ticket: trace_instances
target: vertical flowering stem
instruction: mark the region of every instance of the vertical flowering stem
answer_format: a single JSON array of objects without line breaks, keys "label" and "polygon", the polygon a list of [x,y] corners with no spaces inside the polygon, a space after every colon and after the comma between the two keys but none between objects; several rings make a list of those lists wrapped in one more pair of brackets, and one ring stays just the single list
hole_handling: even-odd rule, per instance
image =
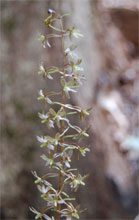
[{"label": "vertical flowering stem", "polygon": [[[64,70],[65,62],[65,51],[64,53],[65,49],[64,44],[64,38],[63,33],[64,31],[63,26],[63,22],[61,19],[60,23],[61,29],[61,51],[63,55],[63,70],[62,70],[64,74],[63,76],[65,79],[65,68]],[[59,171],[58,184],[59,185],[58,188],[59,192],[61,191],[63,184],[62,175],[61,171]],[[57,216],[56,220],[60,220],[60,216],[61,206],[59,203],[57,208],[59,212],[57,212]],[[62,103],[65,103],[65,95],[63,92],[62,97]],[[65,127],[63,122],[62,126],[62,130],[63,132]],[[63,166],[63,160],[61,156],[61,163]],[[62,153],[62,148],[60,148],[60,153]]]},{"label": "vertical flowering stem", "polygon": [[[83,119],[90,114],[90,109],[81,109],[80,107],[69,104],[71,93],[75,93],[80,86],[81,82],[85,77],[82,73],[83,69],[81,65],[82,60],[76,55],[74,51],[76,47],[72,42],[72,38],[78,38],[83,36],[75,27],[64,28],[63,19],[66,15],[60,15],[53,10],[49,9],[49,15],[45,20],[45,27],[52,32],[49,34],[41,35],[40,38],[43,47],[52,47],[49,42],[50,38],[61,38],[61,45],[62,63],[60,67],[54,66],[55,65],[45,67],[42,63],[38,73],[49,80],[53,80],[58,73],[60,79],[59,82],[60,91],[44,91],[40,90],[38,100],[44,102],[48,107],[48,112],[45,108],[39,115],[42,123],[45,123],[48,128],[55,131],[58,130],[53,136],[45,135],[37,137],[41,147],[45,148],[45,153],[41,156],[44,161],[46,166],[52,171],[41,177],[34,171],[33,174],[36,178],[35,182],[41,194],[41,198],[46,202],[46,207],[39,211],[33,208],[30,208],[35,215],[35,219],[58,220],[63,219],[70,219],[75,218],[79,219],[79,215],[80,211],[78,207],[75,206],[75,198],[71,198],[66,192],[66,188],[70,188],[75,191],[78,189],[79,185],[85,185],[84,180],[86,176],[82,176],[77,169],[71,168],[72,164],[72,156],[75,151],[79,152],[84,157],[89,149],[85,146],[80,146],[80,140],[85,137],[89,136],[86,131],[86,129],[82,129],[78,126],[72,124],[70,118],[73,114],[80,118],[78,119]],[[61,96],[61,102],[53,101],[52,96]],[[69,46],[65,45],[65,38],[70,39],[72,44]],[[56,187],[52,184],[52,178],[55,178],[56,182],[58,183]]]}]

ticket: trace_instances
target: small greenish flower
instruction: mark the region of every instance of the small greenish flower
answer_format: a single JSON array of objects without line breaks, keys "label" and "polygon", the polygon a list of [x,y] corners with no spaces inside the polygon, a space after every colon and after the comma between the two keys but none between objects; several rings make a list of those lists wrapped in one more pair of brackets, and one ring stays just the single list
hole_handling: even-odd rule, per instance
[{"label": "small greenish flower", "polygon": [[86,153],[90,151],[90,149],[85,147],[82,147],[78,146],[78,150],[79,150],[82,156],[86,156]]},{"label": "small greenish flower", "polygon": [[43,75],[47,74],[46,73],[44,66],[41,64],[39,69],[38,74]]},{"label": "small greenish flower", "polygon": [[35,218],[35,219],[39,219],[39,218],[43,217],[43,214],[42,214],[32,207],[30,207],[30,210],[36,215]]},{"label": "small greenish flower", "polygon": [[51,217],[47,216],[49,215],[43,214],[43,218],[46,220],[55,220],[53,216]]},{"label": "small greenish flower", "polygon": [[45,98],[48,104],[53,104],[53,103],[50,98],[47,97]]},{"label": "small greenish flower", "polygon": [[47,17],[44,22],[46,26],[47,27],[48,27],[52,24],[53,18],[53,16],[51,12],[50,16]]},{"label": "small greenish flower", "polygon": [[36,184],[43,182],[42,178],[41,178],[37,175],[36,171],[32,171],[33,176],[36,178],[35,183]]},{"label": "small greenish flower", "polygon": [[72,220],[73,217],[77,219],[79,219],[79,215],[78,210],[71,204],[73,203],[68,203],[68,204],[67,208],[63,209],[62,212],[62,217],[67,217],[69,220],[71,218]]},{"label": "small greenish flower", "polygon": [[45,165],[47,166],[50,165],[50,166],[54,165],[54,158],[49,158],[45,155],[44,154],[40,157],[47,162],[46,163]]},{"label": "small greenish flower", "polygon": [[38,113],[40,119],[42,119],[42,123],[48,122],[47,121],[49,117],[48,113],[44,114],[42,113]]},{"label": "small greenish flower", "polygon": [[41,91],[40,89],[39,94],[38,100],[45,100],[45,97],[42,90]]},{"label": "small greenish flower", "polygon": [[41,41],[43,47],[45,48],[45,43],[46,37],[43,35],[41,33],[38,40]]},{"label": "small greenish flower", "polygon": [[40,192],[44,194],[45,194],[51,189],[49,187],[45,187],[44,185],[39,185],[37,186]]},{"label": "small greenish flower", "polygon": [[41,143],[43,144],[48,142],[48,138],[46,137],[40,136],[42,137],[38,136],[37,135],[37,140]]},{"label": "small greenish flower", "polygon": [[72,182],[70,184],[71,188],[74,188],[76,191],[78,187],[80,185],[85,185],[84,180],[86,177],[87,176],[81,176],[79,173],[77,176],[73,178]]},{"label": "small greenish flower", "polygon": [[69,35],[70,38],[75,37],[76,38],[80,38],[84,36],[80,33],[80,31],[74,27],[72,27],[67,30],[67,31]]}]

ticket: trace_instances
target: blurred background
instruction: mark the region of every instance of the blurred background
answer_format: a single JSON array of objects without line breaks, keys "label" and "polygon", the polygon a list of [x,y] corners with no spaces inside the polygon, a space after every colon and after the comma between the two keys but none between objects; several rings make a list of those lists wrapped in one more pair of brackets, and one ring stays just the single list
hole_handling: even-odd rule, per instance
[{"label": "blurred background", "polygon": [[[92,107],[92,113],[88,122],[90,126],[90,136],[88,143],[91,151],[86,158],[74,162],[82,172],[90,175],[85,187],[81,187],[77,194],[77,200],[83,208],[87,208],[87,211],[83,213],[81,220],[99,220],[103,219],[122,220],[126,220],[135,219],[138,213],[138,201],[139,145],[139,43],[138,39],[139,17],[139,4],[138,0],[1,0],[1,36],[0,40],[1,50],[1,83],[2,87],[1,122],[1,129],[2,133],[1,148],[0,184],[1,192],[1,219],[12,220],[12,219],[23,220],[34,219],[29,210],[29,205],[37,208],[42,206],[31,172],[31,169],[43,174],[45,170],[44,164],[40,157],[41,154],[39,146],[36,140],[36,135],[41,135],[46,130],[42,126],[38,117],[38,111],[41,111],[42,107],[37,101],[38,91],[46,86],[46,81],[42,79],[37,74],[40,63],[43,61],[49,64],[51,63],[60,64],[59,54],[60,54],[59,46],[54,40],[52,43],[52,49],[43,49],[38,39],[39,33],[45,33],[45,29],[43,21],[46,17],[48,8],[52,8],[61,13],[69,12],[72,15],[66,19],[66,25],[72,24],[82,32],[84,36],[78,43],[78,53],[83,59],[83,64],[85,71],[86,81],[76,96],[72,99],[72,103],[77,104],[83,107]],[[54,84],[49,86],[57,86],[56,80]]]}]

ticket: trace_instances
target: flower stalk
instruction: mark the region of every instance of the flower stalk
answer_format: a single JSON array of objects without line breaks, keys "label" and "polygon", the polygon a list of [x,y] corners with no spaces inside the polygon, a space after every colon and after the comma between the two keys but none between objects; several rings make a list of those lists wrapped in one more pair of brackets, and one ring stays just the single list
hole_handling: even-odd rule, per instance
[{"label": "flower stalk", "polygon": [[[50,8],[48,11],[49,15],[44,21],[47,31],[49,28],[49,34],[41,35],[39,39],[45,49],[46,46],[53,48],[48,39],[55,38],[61,38],[61,52],[63,59],[61,66],[62,67],[52,66],[45,67],[42,63],[38,73],[49,80],[54,80],[55,75],[59,75],[59,82],[60,91],[46,91],[40,90],[38,100],[46,104],[48,108],[47,113],[45,109],[40,113],[38,113],[40,119],[49,129],[58,131],[52,137],[46,134],[42,136],[37,136],[37,140],[40,142],[40,146],[44,148],[46,153],[40,157],[45,161],[45,165],[52,171],[41,177],[35,172],[32,172],[35,177],[35,183],[41,194],[41,198],[46,202],[46,207],[39,211],[33,208],[29,208],[35,215],[35,219],[58,220],[65,219],[70,220],[75,218],[79,219],[80,210],[75,205],[75,198],[71,198],[66,191],[67,188],[76,191],[80,185],[84,186],[87,175],[82,176],[78,171],[78,169],[72,168],[72,157],[75,151],[85,157],[89,149],[85,146],[80,146],[81,139],[89,136],[85,129],[83,129],[76,125],[72,124],[71,119],[72,115],[76,115],[81,121],[89,115],[91,109],[81,109],[80,107],[69,104],[69,99],[71,98],[71,94],[76,92],[82,83],[82,81],[85,77],[82,73],[83,69],[81,65],[82,61],[75,53],[76,45],[72,44],[73,38],[78,38],[84,36],[74,27],[64,28],[64,19],[67,14],[63,15],[60,15]],[[52,179],[56,179],[57,184],[56,188],[52,183]],[[52,97],[59,97],[61,101],[54,101]],[[71,41],[71,45],[67,46],[69,40]]]}]

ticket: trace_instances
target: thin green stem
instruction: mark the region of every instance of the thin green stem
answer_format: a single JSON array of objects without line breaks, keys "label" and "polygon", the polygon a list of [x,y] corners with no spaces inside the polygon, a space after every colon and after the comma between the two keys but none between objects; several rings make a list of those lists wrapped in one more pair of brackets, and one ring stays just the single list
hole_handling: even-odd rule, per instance
[{"label": "thin green stem", "polygon": [[[62,35],[52,34],[48,34],[47,37],[47,39],[52,38],[61,38],[62,36]],[[69,35],[68,34],[64,34],[63,36],[65,37]]]},{"label": "thin green stem", "polygon": [[[64,34],[63,34],[64,32],[62,19],[60,20],[61,30],[61,44],[63,56],[63,73],[64,73],[63,77],[65,78],[65,55],[64,40]],[[59,193],[61,192],[64,187],[63,176],[61,172],[62,171],[59,171],[58,184],[58,189]],[[59,203],[57,209],[58,210],[57,215],[57,219],[55,220],[60,220],[61,206]],[[65,104],[65,98],[66,98],[64,93],[63,92],[62,99],[62,103]],[[65,125],[63,121],[62,127],[62,131],[66,130],[65,129]],[[63,158],[61,157],[60,161],[62,164],[63,166]],[[62,151],[62,147],[60,147],[60,154]]]},{"label": "thin green stem", "polygon": [[51,25],[49,25],[49,27],[56,31],[60,32],[62,32],[62,34],[66,32],[63,30],[61,31],[61,29],[59,29]]}]

